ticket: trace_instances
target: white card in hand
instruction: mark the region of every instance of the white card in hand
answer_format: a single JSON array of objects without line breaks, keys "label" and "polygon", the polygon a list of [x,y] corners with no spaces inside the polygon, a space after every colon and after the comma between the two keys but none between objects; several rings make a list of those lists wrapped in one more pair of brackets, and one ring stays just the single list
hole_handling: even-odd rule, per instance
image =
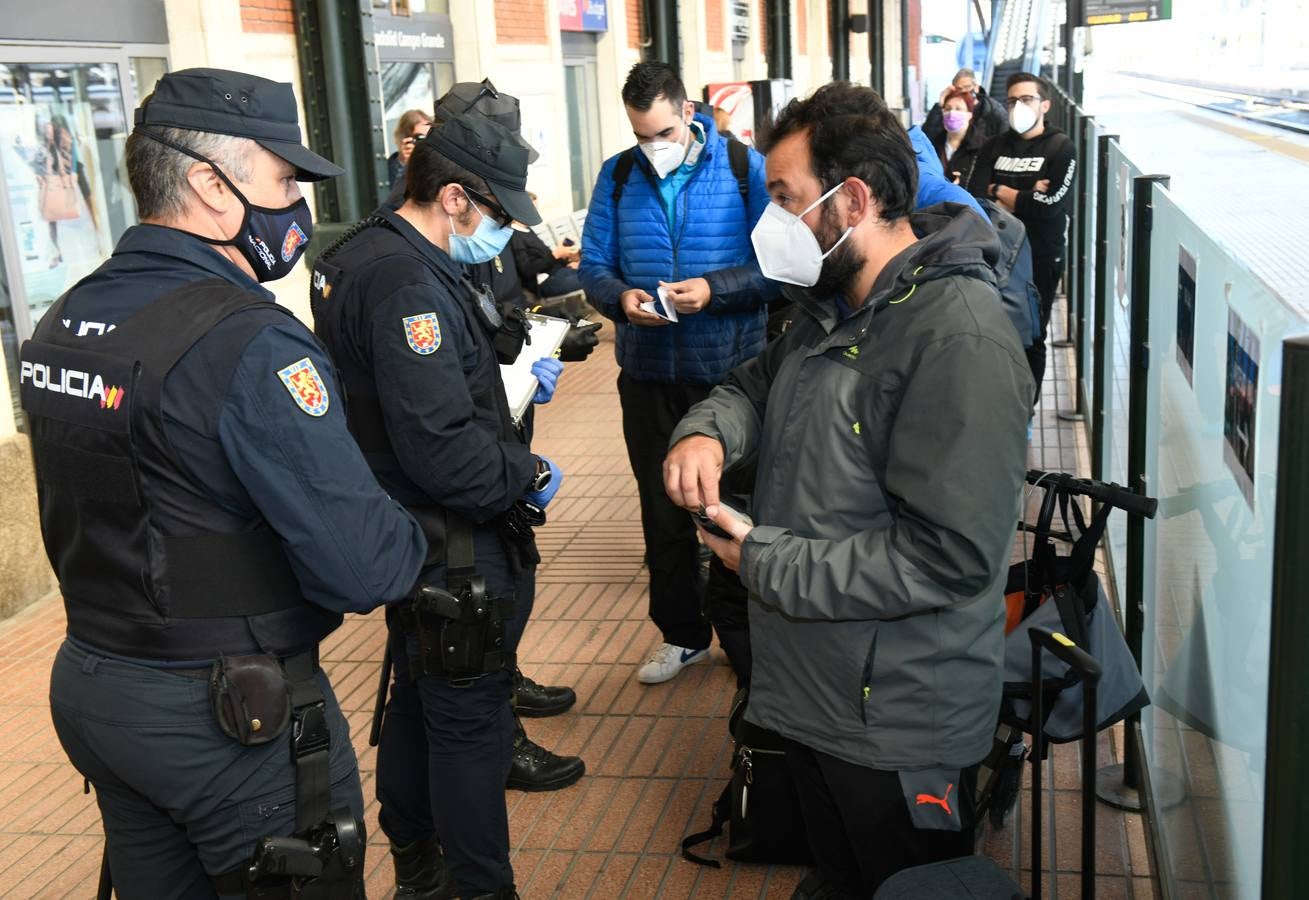
[{"label": "white card in hand", "polygon": [[657,299],[641,303],[640,308],[671,322],[678,322],[678,316],[676,307],[668,301],[666,289],[661,285],[657,290]]}]

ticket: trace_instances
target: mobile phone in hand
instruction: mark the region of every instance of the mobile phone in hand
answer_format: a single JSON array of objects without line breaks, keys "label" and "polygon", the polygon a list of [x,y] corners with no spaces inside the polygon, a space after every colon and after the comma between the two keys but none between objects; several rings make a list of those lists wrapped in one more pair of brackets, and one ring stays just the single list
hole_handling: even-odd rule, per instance
[{"label": "mobile phone in hand", "polygon": [[[691,513],[695,521],[709,533],[715,536],[728,540],[735,540],[735,537],[720,526],[711,518],[706,515],[705,507],[701,506],[698,511]],[[720,502],[719,508],[727,512],[733,517],[753,528],[753,523],[749,516],[739,512]]]}]

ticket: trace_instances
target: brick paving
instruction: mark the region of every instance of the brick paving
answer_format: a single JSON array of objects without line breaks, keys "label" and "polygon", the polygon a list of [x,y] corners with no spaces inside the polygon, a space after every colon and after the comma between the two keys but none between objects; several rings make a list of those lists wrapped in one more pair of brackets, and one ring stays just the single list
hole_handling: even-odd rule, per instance
[{"label": "brick paving", "polygon": [[[539,537],[543,555],[534,617],[520,649],[524,670],[542,682],[573,684],[579,704],[562,717],[528,721],[531,736],[561,753],[580,753],[588,763],[588,776],[569,790],[544,794],[507,793],[515,872],[524,898],[662,898],[787,898],[803,872],[793,867],[728,864],[716,871],[680,860],[680,838],[707,825],[710,806],[726,780],[730,748],[725,721],[734,681],[721,650],[666,685],[646,687],[636,681],[635,670],[660,638],[645,616],[646,598],[637,498],[623,449],[611,345],[605,341],[590,361],[566,371],[557,399],[538,416],[536,447],[560,463],[567,480]],[[101,828],[94,802],[63,755],[48,717],[48,670],[65,626],[59,598],[50,596],[0,624],[0,897],[94,897],[101,849]],[[352,617],[323,646],[323,657],[353,730],[366,797],[373,793],[376,752],[365,744],[384,636],[381,616]],[[1098,811],[1098,897],[1154,897],[1142,819],[1100,807]],[[1058,419],[1055,410],[1069,408],[1068,351],[1054,351],[1028,457],[1032,467],[1089,470],[1085,431]],[[1078,747],[1057,747],[1053,796],[1058,895],[1078,896],[1079,833]],[[374,800],[369,807],[368,891],[373,900],[392,897],[392,874]],[[979,848],[1029,881],[1024,823],[983,835]],[[1120,729],[1100,736],[1100,763],[1118,755]],[[706,848],[710,855],[721,856],[721,838]]]}]

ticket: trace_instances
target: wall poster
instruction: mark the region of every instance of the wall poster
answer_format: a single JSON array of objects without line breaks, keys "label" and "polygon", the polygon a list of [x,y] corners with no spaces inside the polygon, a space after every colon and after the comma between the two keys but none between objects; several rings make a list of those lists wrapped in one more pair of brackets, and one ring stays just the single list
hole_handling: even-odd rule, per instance
[{"label": "wall poster", "polygon": [[1224,435],[1223,456],[1249,506],[1254,507],[1255,438],[1260,350],[1259,337],[1240,317],[1235,311],[1229,308],[1224,411]]}]

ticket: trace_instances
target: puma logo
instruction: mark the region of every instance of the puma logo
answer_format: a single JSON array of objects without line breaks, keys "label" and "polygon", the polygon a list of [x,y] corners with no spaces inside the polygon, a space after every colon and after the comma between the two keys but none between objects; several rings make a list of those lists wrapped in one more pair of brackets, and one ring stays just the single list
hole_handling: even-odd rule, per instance
[{"label": "puma logo", "polygon": [[917,794],[916,801],[917,805],[937,805],[943,808],[947,815],[952,815],[952,811],[949,805],[948,798],[950,793],[953,788],[953,784],[949,783],[944,796],[939,798],[926,793],[921,793]]}]

